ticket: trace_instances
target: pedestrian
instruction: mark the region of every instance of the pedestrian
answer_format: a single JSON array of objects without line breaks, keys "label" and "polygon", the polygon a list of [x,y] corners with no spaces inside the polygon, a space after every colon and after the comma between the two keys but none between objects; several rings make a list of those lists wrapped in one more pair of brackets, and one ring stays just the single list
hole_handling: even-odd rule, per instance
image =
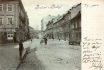
[{"label": "pedestrian", "polygon": [[45,43],[47,46],[47,38],[44,38]]},{"label": "pedestrian", "polygon": [[43,38],[40,42],[41,45],[44,41],[44,40]]},{"label": "pedestrian", "polygon": [[32,37],[31,39],[31,44],[32,42]]},{"label": "pedestrian", "polygon": [[17,37],[13,36],[13,42],[16,43],[16,38]]},{"label": "pedestrian", "polygon": [[24,49],[23,45],[22,40],[20,40],[19,47],[19,51],[20,61],[22,58],[22,53]]},{"label": "pedestrian", "polygon": [[54,41],[54,36],[53,39]]},{"label": "pedestrian", "polygon": [[60,38],[58,38],[59,40],[60,42]]}]

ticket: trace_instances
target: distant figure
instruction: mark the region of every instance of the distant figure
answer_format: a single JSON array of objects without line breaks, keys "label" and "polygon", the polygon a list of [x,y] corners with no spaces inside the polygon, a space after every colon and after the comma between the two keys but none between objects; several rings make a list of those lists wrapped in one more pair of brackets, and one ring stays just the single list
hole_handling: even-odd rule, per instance
[{"label": "distant figure", "polygon": [[44,40],[43,38],[40,42],[41,45],[44,41]]},{"label": "distant figure", "polygon": [[54,38],[53,39],[54,41]]},{"label": "distant figure", "polygon": [[32,42],[32,37],[31,39],[31,44]]},{"label": "distant figure", "polygon": [[36,38],[39,39],[39,37]]},{"label": "distant figure", "polygon": [[47,46],[47,38],[44,38],[45,43]]},{"label": "distant figure", "polygon": [[17,37],[13,36],[13,42],[16,43],[16,38]]},{"label": "distant figure", "polygon": [[24,49],[22,42],[22,41],[21,39],[19,45],[19,49],[20,61],[22,58],[22,53]]},{"label": "distant figure", "polygon": [[60,42],[60,38],[58,38],[59,40]]}]

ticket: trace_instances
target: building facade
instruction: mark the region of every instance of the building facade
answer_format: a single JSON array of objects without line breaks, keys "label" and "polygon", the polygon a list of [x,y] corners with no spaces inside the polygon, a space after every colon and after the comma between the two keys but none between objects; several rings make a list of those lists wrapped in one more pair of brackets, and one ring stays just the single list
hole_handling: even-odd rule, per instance
[{"label": "building facade", "polygon": [[56,33],[58,29],[57,28],[55,29],[54,25],[55,27],[54,23],[58,21],[56,20],[58,20],[62,17],[59,15],[57,15],[57,16],[51,19],[46,26],[45,34],[46,36],[44,37],[48,37],[50,39],[56,39],[58,37],[54,34]]},{"label": "building facade", "polygon": [[[67,13],[64,14],[58,18],[56,18],[58,19],[54,18],[48,22],[47,26],[46,24],[47,28],[45,32],[45,33],[47,36],[48,37],[51,39],[53,39],[51,38],[63,40],[67,41],[65,40],[69,41],[70,45],[72,42],[72,44],[77,43],[79,44],[81,41],[81,3],[77,5],[68,10]],[[57,20],[55,22],[54,19],[55,19]]]},{"label": "building facade", "polygon": [[45,17],[41,20],[41,36],[44,37],[46,32],[45,31],[47,27],[46,26],[51,19],[55,17],[53,16],[49,15]]},{"label": "building facade", "polygon": [[79,4],[77,5],[71,9],[71,23],[69,24],[70,26],[71,31],[70,29],[70,31],[69,44],[77,44],[75,43],[80,44],[81,40],[81,4]]},{"label": "building facade", "polygon": [[1,33],[0,38],[1,42],[0,40],[1,43],[12,42],[18,42],[22,39],[23,40],[27,40],[28,38],[29,30],[28,25],[29,27],[29,20],[27,14],[21,1],[22,0],[1,0],[0,3],[0,35]]},{"label": "building facade", "polygon": [[35,32],[34,28],[33,28],[30,26],[29,26],[30,38],[34,38],[35,37],[35,33],[33,32]]},{"label": "building facade", "polygon": [[45,31],[47,39],[48,38],[49,39],[53,39],[53,20],[54,19],[50,20],[46,26],[47,27]]},{"label": "building facade", "polygon": [[38,38],[36,39],[40,38],[39,33],[40,35],[40,30],[34,30],[34,28],[30,26],[29,25],[30,37],[31,38]]}]

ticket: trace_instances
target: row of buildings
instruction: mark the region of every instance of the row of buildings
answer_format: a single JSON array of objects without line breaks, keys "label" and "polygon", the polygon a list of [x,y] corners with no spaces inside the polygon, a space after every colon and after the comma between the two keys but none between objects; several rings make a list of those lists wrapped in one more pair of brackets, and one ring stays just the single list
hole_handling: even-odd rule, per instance
[{"label": "row of buildings", "polygon": [[30,26],[29,27],[30,38],[39,38],[40,36],[39,37],[40,30],[36,30]]},{"label": "row of buildings", "polygon": [[29,37],[29,19],[26,11],[25,10],[21,0],[0,0],[0,43],[13,42],[18,42],[22,39],[24,41],[28,39]]},{"label": "row of buildings", "polygon": [[[53,18],[46,23],[46,27],[44,31],[42,28],[43,28],[43,24],[42,27],[41,29],[42,29],[42,36],[46,37],[50,39],[55,39],[68,40],[69,42],[69,44],[73,44],[77,43],[80,44],[81,40],[81,4],[82,3],[78,4],[77,5],[72,7],[72,8],[67,11],[68,12],[64,14],[60,16],[61,15],[59,15],[55,17],[51,17]],[[41,22],[42,24],[44,23],[42,22]],[[42,20],[43,22],[43,19]]]}]

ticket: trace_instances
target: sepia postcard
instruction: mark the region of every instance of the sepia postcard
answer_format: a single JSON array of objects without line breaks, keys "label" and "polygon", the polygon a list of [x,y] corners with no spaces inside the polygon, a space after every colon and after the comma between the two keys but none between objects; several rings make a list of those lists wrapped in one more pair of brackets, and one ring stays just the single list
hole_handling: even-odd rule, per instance
[{"label": "sepia postcard", "polygon": [[104,33],[104,1],[102,0],[0,0],[0,70],[104,70],[104,49],[103,45]]}]

